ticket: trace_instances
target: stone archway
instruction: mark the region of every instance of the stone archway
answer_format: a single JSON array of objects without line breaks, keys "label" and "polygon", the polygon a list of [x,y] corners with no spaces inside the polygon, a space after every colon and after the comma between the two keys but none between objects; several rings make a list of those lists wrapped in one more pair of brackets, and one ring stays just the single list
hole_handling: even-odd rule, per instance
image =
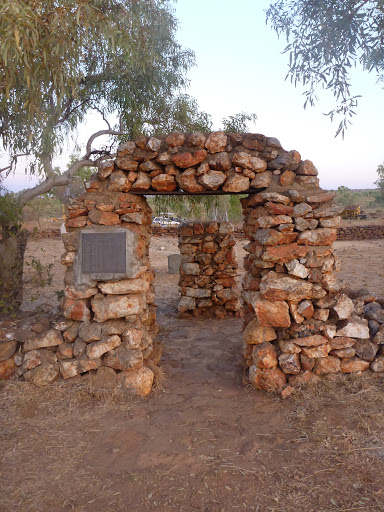
[{"label": "stone archway", "polygon": [[[244,355],[250,382],[259,389],[282,391],[288,384],[295,385],[318,378],[321,374],[341,372],[346,373],[384,367],[381,356],[370,362],[354,348],[361,342],[372,349],[367,320],[363,317],[361,303],[339,292],[334,275],[337,265],[332,249],[340,219],[340,208],[332,202],[336,194],[320,189],[316,169],[310,160],[302,161],[299,152],[284,150],[277,139],[258,134],[228,134],[217,132],[209,134],[198,133],[188,134],[174,133],[166,137],[142,137],[119,146],[116,159],[101,162],[97,175],[86,185],[86,194],[76,198],[68,209],[63,264],[67,266],[63,312],[67,319],[59,328],[61,338],[51,342],[57,346],[61,376],[65,378],[98,368],[113,372],[114,378],[134,393],[145,395],[150,392],[153,379],[152,367],[159,362],[160,355],[155,343],[156,325],[152,272],[148,257],[151,217],[145,195],[164,194],[206,194],[247,193],[248,197],[242,200],[244,215],[244,232],[249,238],[242,295],[243,305]],[[382,329],[376,336],[384,336]]]}]

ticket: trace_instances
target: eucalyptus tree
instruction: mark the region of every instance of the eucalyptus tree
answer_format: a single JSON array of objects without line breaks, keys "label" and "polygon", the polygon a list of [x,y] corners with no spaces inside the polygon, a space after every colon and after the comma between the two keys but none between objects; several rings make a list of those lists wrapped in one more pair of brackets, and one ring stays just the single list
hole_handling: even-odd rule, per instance
[{"label": "eucalyptus tree", "polygon": [[[129,138],[141,131],[149,115],[156,107],[157,98],[171,98],[188,83],[184,74],[194,62],[193,53],[180,47],[175,38],[177,24],[169,0],[67,0],[63,3],[56,0],[5,0],[0,9],[0,132],[3,148],[10,156],[9,165],[3,169],[3,174],[11,171],[19,155],[29,156],[29,171],[42,174],[48,178],[43,190],[36,189],[36,193],[47,192],[49,187],[64,184],[81,166],[94,165],[95,158],[102,156],[91,147],[97,136],[108,134],[115,136],[122,133]],[[107,129],[94,134],[82,159],[65,172],[65,177],[53,174],[52,159],[61,149],[66,138],[92,110],[99,112],[107,124]],[[31,199],[32,192],[19,196],[22,204]]]},{"label": "eucalyptus tree", "polygon": [[318,90],[327,89],[333,94],[335,101],[334,108],[327,114],[332,120],[335,116],[341,120],[336,133],[344,135],[360,96],[352,93],[350,71],[358,64],[365,70],[376,74],[378,81],[384,81],[384,0],[279,0],[272,3],[267,11],[267,20],[279,36],[285,36],[288,43],[284,51],[289,55],[289,68],[287,76],[295,85],[301,83],[305,88],[305,106],[315,104],[318,99]]},{"label": "eucalyptus tree", "polygon": [[[154,115],[159,103],[158,98],[166,98],[169,104],[187,84],[186,72],[194,62],[193,52],[178,45],[175,37],[177,25],[170,0],[32,0],[2,0],[0,7],[0,135],[3,152],[9,155],[9,163],[0,170],[0,177],[11,173],[21,155],[27,159],[29,172],[40,175],[43,181],[35,187],[27,190],[15,197],[0,196],[0,211],[10,213],[1,216],[2,236],[0,243],[0,303],[20,305],[23,252],[26,238],[15,218],[15,213],[30,200],[58,186],[68,184],[76,173],[85,166],[93,167],[98,161],[111,155],[117,138],[131,138],[144,129],[149,117]],[[82,156],[62,174],[56,174],[52,159],[61,152],[65,142],[91,111],[98,112],[106,123],[106,128],[91,135]],[[100,150],[94,149],[95,139],[106,135],[113,137],[109,146]]]}]

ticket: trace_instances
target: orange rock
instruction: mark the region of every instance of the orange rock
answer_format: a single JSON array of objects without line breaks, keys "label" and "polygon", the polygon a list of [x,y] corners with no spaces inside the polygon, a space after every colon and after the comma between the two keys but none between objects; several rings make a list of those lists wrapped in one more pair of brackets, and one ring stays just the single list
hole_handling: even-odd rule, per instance
[{"label": "orange rock", "polygon": [[193,150],[189,152],[179,153],[175,155],[172,155],[172,160],[174,164],[181,168],[186,169],[200,163],[206,158],[207,152],[203,149],[196,149],[198,150]]},{"label": "orange rock", "polygon": [[158,175],[152,179],[152,186],[155,190],[160,191],[172,191],[177,189],[177,184],[174,176],[167,174],[160,174]]},{"label": "orange rock", "polygon": [[85,301],[81,300],[77,300],[65,298],[63,302],[63,313],[65,317],[76,321],[89,322],[91,318],[91,314],[89,309]]},{"label": "orange rock", "polygon": [[84,227],[87,223],[88,217],[86,216],[79,216],[81,217],[77,217],[68,219],[67,220],[65,224],[66,228],[79,228]]},{"label": "orange rock", "polygon": [[214,132],[210,135],[206,141],[205,146],[209,151],[211,153],[216,153],[224,151],[226,147],[227,143],[227,136],[224,132],[220,131],[216,132]]},{"label": "orange rock", "polygon": [[280,176],[279,182],[281,186],[291,186],[294,181],[296,177],[296,173],[292,171],[286,170],[288,171],[283,172]]},{"label": "orange rock", "polygon": [[153,372],[149,369],[144,366],[138,369],[133,369],[122,371],[118,376],[120,385],[126,388],[132,394],[144,397],[148,395],[151,392],[154,376]]},{"label": "orange rock", "polygon": [[118,214],[110,212],[107,212],[101,211],[95,208],[95,209],[91,210],[88,215],[89,218],[93,224],[108,225],[116,225],[121,223],[120,219]]},{"label": "orange rock", "polygon": [[188,168],[182,173],[176,177],[176,181],[181,189],[191,193],[195,193],[205,191],[205,187],[198,183],[196,177],[196,170],[193,168]]},{"label": "orange rock", "polygon": [[301,161],[298,168],[297,167],[296,174],[298,175],[317,176],[318,172],[316,168],[313,163],[309,160],[304,160],[306,161]]},{"label": "orange rock", "polygon": [[183,146],[185,141],[185,135],[182,133],[175,131],[168,135],[165,140],[166,144],[170,147],[174,147]]},{"label": "orange rock", "polygon": [[286,377],[284,373],[280,369],[276,368],[262,369],[258,368],[254,365],[252,365],[249,370],[249,379],[251,384],[256,388],[261,390],[270,391],[279,391],[283,389],[286,384]]},{"label": "orange rock", "polygon": [[282,327],[288,327],[291,325],[291,321],[288,304],[284,301],[270,301],[263,299],[260,294],[256,293],[255,298],[252,302],[252,305],[261,326]]},{"label": "orange rock", "polygon": [[329,356],[317,359],[314,371],[314,373],[318,375],[338,373],[341,369],[341,363],[339,358],[334,356]]},{"label": "orange rock", "polygon": [[279,365],[285,374],[299,374],[301,370],[300,357],[298,353],[284,353],[279,356]]},{"label": "orange rock", "polygon": [[297,259],[305,257],[309,249],[308,247],[304,246],[300,246],[296,243],[291,243],[293,244],[274,246],[267,246],[264,251],[262,255],[262,259],[266,261],[272,261],[276,263],[285,263],[293,259]]},{"label": "orange rock", "polygon": [[73,218],[87,215],[87,208],[83,208],[69,209],[68,207],[68,214],[70,218]]},{"label": "orange rock", "polygon": [[370,365],[369,361],[365,361],[355,357],[353,358],[343,358],[341,362],[341,372],[344,373],[351,373],[364,371],[368,369]]},{"label": "orange rock", "polygon": [[314,384],[319,382],[320,378],[316,375],[314,374],[310,371],[305,371],[304,373],[297,375],[292,375],[289,379],[289,384],[295,387],[300,387],[309,384]]},{"label": "orange rock", "polygon": [[249,178],[239,174],[235,174],[229,177],[228,177],[224,184],[222,188],[223,191],[228,192],[240,192],[248,190],[250,187],[250,182]]},{"label": "orange rock", "polygon": [[275,348],[270,342],[264,342],[260,344],[254,345],[252,353],[253,361],[256,367],[265,369],[266,368],[275,368],[277,365],[277,356]]},{"label": "orange rock", "polygon": [[10,358],[0,362],[0,380],[6,380],[10,378],[14,373],[17,367],[15,361],[15,355]]},{"label": "orange rock", "polygon": [[265,203],[264,207],[267,212],[271,215],[283,215],[292,216],[293,211],[293,207],[292,206],[288,206],[280,203],[275,203],[269,201]]}]

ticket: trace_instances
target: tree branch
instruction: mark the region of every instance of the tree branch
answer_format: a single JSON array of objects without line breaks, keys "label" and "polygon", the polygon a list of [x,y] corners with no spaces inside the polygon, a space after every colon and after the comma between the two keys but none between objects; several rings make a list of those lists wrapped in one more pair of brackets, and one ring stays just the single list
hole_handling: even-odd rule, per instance
[{"label": "tree branch", "polygon": [[91,154],[92,150],[92,145],[95,139],[101,136],[106,135],[123,135],[123,133],[122,132],[118,132],[108,129],[110,130],[102,130],[95,133],[90,137],[87,143],[86,148],[86,153],[84,157],[84,158],[88,158]]},{"label": "tree branch", "polygon": [[86,146],[86,153],[83,158],[72,164],[63,174],[55,175],[53,170],[51,161],[49,156],[44,156],[42,157],[44,168],[47,173],[47,179],[34,187],[23,192],[19,196],[19,201],[22,207],[23,206],[36,197],[40,195],[48,192],[55,187],[63,186],[67,185],[71,182],[74,175],[77,171],[84,167],[94,167],[101,161],[105,159],[105,156],[101,156],[97,159],[93,160],[90,157],[92,153],[92,144],[96,138],[105,135],[122,135],[123,133],[110,130],[102,130],[93,134],[89,139]]}]

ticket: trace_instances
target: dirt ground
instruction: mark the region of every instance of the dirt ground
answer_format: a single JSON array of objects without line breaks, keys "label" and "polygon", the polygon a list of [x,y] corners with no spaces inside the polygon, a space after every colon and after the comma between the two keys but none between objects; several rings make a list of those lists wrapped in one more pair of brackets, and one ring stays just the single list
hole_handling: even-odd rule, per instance
[{"label": "dirt ground", "polygon": [[[176,238],[153,238],[151,245],[151,260],[156,273],[155,283],[158,307],[159,338],[166,344],[162,361],[163,381],[157,390],[146,399],[135,399],[120,391],[102,391],[94,388],[88,378],[74,385],[58,383],[46,389],[37,389],[27,383],[3,382],[1,389],[1,481],[0,512],[30,512],[73,511],[78,512],[195,511],[212,512],[245,511],[271,512],[384,511],[384,379],[370,376],[324,379],[319,386],[305,390],[284,401],[278,396],[255,391],[242,385],[241,344],[241,320],[180,320],[176,317],[178,276],[167,274],[167,255],[178,252]],[[384,296],[384,240],[372,241],[336,242],[335,247],[342,264],[341,279],[352,288],[366,287]],[[27,292],[24,309],[47,311],[58,301],[56,291],[63,288],[63,270],[59,262],[63,247],[60,239],[51,238],[30,242],[27,251],[29,262],[33,254],[45,265],[52,263],[53,284],[37,290],[30,267],[26,267]],[[242,259],[245,240],[237,243],[238,256]]]}]

